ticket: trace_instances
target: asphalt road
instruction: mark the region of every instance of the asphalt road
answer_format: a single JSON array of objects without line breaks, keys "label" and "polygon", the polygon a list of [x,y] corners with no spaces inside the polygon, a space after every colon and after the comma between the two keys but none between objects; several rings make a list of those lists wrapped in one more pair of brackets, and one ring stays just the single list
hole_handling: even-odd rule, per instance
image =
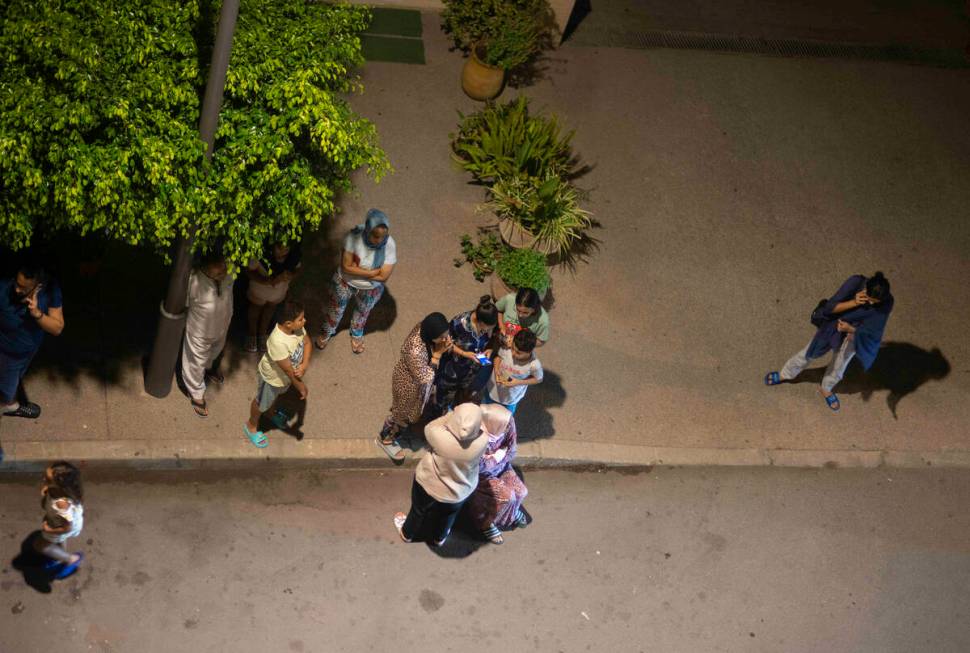
[{"label": "asphalt road", "polygon": [[260,473],[182,472],[87,474],[86,526],[79,543],[89,558],[80,573],[45,593],[29,586],[11,563],[23,539],[39,525],[38,478],[10,475],[0,477],[0,652],[189,652],[460,651],[687,651],[964,652],[970,649],[970,473],[938,470],[657,469],[638,473],[542,471],[524,473],[531,492],[526,504],[535,520],[529,528],[509,534],[499,548],[457,533],[440,554],[421,544],[402,544],[390,524],[393,511],[405,508],[410,479],[407,471],[335,472],[295,470]]}]

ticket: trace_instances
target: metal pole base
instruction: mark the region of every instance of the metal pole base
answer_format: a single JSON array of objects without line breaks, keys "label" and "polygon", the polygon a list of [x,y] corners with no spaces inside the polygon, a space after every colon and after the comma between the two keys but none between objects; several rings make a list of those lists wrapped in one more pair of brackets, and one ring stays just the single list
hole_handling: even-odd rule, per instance
[{"label": "metal pole base", "polygon": [[148,368],[145,377],[145,389],[148,394],[158,398],[164,398],[170,393],[184,330],[186,318],[186,313],[173,314],[166,311],[163,302],[160,306],[160,316],[159,325]]}]

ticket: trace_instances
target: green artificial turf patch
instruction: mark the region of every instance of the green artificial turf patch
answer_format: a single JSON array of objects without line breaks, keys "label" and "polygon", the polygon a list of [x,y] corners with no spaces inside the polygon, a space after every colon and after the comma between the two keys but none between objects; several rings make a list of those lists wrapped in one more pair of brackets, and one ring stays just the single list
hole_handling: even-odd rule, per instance
[{"label": "green artificial turf patch", "polygon": [[361,37],[363,55],[367,61],[391,62],[424,65],[425,61],[422,33],[421,16],[420,11],[376,7],[372,7],[372,21]]},{"label": "green artificial turf patch", "polygon": [[422,37],[421,15],[419,11],[376,7],[372,7],[372,22],[365,32],[369,34],[376,34],[418,38]]}]

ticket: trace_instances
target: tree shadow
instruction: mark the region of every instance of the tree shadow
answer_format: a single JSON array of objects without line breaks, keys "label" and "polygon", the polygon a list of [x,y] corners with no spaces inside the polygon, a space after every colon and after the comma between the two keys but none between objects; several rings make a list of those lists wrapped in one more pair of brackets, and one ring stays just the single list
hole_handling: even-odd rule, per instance
[{"label": "tree shadow", "polygon": [[10,562],[13,568],[22,573],[25,583],[37,592],[45,594],[51,593],[55,571],[43,568],[48,559],[34,550],[33,545],[34,540],[42,533],[38,530],[33,532],[22,541],[19,554]]},{"label": "tree shadow", "polygon": [[[866,372],[856,358],[851,362],[844,377],[836,388],[836,392],[842,394],[861,394],[864,401],[868,401],[876,391],[888,390],[887,405],[894,418],[898,419],[897,408],[902,398],[914,392],[926,382],[943,380],[951,372],[951,365],[938,348],[926,350],[910,343],[896,342],[884,342],[871,369]],[[803,372],[792,383],[820,383],[824,373],[824,368],[813,368]]]}]

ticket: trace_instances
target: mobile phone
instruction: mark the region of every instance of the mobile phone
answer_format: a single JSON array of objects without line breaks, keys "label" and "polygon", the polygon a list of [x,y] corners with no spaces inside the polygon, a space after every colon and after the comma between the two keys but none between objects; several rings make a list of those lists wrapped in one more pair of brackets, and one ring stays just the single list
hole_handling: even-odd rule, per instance
[{"label": "mobile phone", "polygon": [[491,365],[491,360],[484,354],[480,353],[476,355],[476,358],[480,364],[485,365]]}]

